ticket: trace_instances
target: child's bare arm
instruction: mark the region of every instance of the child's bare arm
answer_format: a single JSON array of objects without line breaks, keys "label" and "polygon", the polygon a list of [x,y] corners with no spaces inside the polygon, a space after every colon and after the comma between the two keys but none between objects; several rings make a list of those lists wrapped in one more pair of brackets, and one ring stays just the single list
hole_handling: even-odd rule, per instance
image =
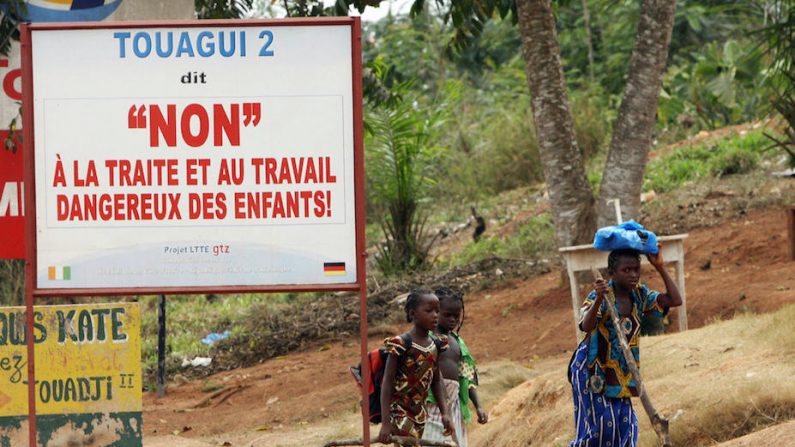
[{"label": "child's bare arm", "polygon": [[444,434],[449,435],[452,431],[452,426],[449,417],[449,413],[446,400],[446,395],[440,372],[438,367],[434,367],[434,372],[432,380],[431,387],[442,417],[442,422],[445,429]]},{"label": "child's bare arm", "polygon": [[597,279],[594,284],[594,288],[597,294],[597,295],[593,303],[585,312],[580,323],[580,329],[584,332],[590,332],[596,326],[598,313],[605,295],[608,293],[608,283],[603,279]]},{"label": "child's bare arm", "polygon": [[476,389],[474,386],[469,388],[468,394],[476,410],[478,417],[478,423],[485,424],[488,420],[488,415],[481,407]]},{"label": "child's bare arm", "polygon": [[397,360],[394,354],[390,354],[387,358],[382,381],[380,398],[382,419],[382,426],[379,435],[379,441],[385,444],[389,443],[393,429],[391,418],[391,402],[394,389],[394,385],[397,367]]},{"label": "child's bare arm", "polygon": [[670,307],[676,307],[682,305],[682,299],[678,288],[668,272],[665,268],[662,254],[658,251],[657,255],[647,254],[647,258],[649,262],[658,272],[665,283],[666,293],[659,296],[657,300],[659,306],[663,308]]}]

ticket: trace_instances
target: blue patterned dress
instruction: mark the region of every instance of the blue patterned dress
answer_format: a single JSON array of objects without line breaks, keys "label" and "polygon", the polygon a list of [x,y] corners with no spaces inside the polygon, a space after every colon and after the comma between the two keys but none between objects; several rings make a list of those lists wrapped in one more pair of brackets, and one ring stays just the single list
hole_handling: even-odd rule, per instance
[{"label": "blue patterned dress", "polygon": [[[630,396],[637,396],[639,392],[623,356],[611,318],[606,313],[608,302],[603,300],[597,314],[596,326],[577,347],[569,366],[569,380],[572,385],[576,434],[575,440],[570,443],[569,447],[636,447],[638,438],[638,422],[630,400]],[[626,335],[636,363],[640,368],[639,345],[640,320],[643,315],[651,314],[662,318],[667,310],[660,307],[657,301],[659,293],[649,289],[642,283],[630,293],[633,304],[630,315],[620,319],[621,329]],[[586,299],[582,308],[581,316],[593,305],[597,295],[594,290]],[[612,279],[608,285],[615,291]],[[615,314],[620,315],[616,307]]]}]

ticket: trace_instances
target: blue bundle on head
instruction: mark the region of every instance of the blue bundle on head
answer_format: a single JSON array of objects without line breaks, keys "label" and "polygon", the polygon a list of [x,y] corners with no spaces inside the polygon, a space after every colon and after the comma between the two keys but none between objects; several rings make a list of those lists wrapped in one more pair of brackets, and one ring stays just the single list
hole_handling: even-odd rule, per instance
[{"label": "blue bundle on head", "polygon": [[630,220],[619,225],[604,227],[597,230],[593,245],[595,249],[603,251],[611,251],[621,249],[633,249],[645,254],[657,254],[658,250],[657,243],[657,236],[652,232],[647,230],[641,225],[633,220]]}]

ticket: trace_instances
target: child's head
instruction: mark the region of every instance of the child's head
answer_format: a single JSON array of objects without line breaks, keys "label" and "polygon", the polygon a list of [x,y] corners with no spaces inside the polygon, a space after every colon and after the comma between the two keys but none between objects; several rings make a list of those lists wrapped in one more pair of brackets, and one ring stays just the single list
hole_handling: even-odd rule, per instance
[{"label": "child's head", "polygon": [[412,322],[418,327],[428,331],[433,331],[438,323],[439,315],[439,300],[433,292],[427,289],[418,288],[411,291],[408,296],[405,305],[406,318],[408,322]]},{"label": "child's head", "polygon": [[616,284],[626,289],[633,289],[639,284],[641,269],[640,268],[640,252],[630,249],[622,249],[611,251],[608,257],[608,272]]},{"label": "child's head", "polygon": [[440,316],[438,326],[441,332],[459,331],[463,324],[464,306],[463,294],[459,292],[455,291],[448,287],[440,287],[434,291],[439,300],[440,304]]}]

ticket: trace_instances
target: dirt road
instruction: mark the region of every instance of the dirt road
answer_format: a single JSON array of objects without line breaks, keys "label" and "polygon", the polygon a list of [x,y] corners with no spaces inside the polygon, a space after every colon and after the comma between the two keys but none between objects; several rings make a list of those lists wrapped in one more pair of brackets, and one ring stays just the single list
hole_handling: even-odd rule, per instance
[{"label": "dirt road", "polygon": [[[312,426],[311,432],[339,429],[343,432],[360,430],[357,417],[358,395],[347,367],[358,362],[358,340],[334,340],[308,351],[266,361],[257,366],[218,374],[205,380],[170,386],[166,398],[158,399],[152,392],[144,396],[144,444],[149,447],[196,447],[208,445],[256,445],[256,437],[274,442],[288,433],[298,433]],[[754,212],[719,226],[692,231],[685,243],[688,319],[691,327],[698,327],[717,319],[727,319],[740,312],[769,312],[795,300],[795,264],[787,261],[785,219],[780,208]],[[564,356],[575,346],[568,286],[561,283],[560,271],[507,284],[495,289],[471,294],[466,297],[466,318],[462,333],[475,356],[484,364],[507,358],[528,367],[545,358]],[[223,386],[226,391],[211,399],[201,389],[208,383]],[[652,286],[660,284],[646,271],[646,278]],[[375,335],[369,342],[375,347],[383,337]],[[196,443],[194,439],[212,440],[210,444]]]}]

